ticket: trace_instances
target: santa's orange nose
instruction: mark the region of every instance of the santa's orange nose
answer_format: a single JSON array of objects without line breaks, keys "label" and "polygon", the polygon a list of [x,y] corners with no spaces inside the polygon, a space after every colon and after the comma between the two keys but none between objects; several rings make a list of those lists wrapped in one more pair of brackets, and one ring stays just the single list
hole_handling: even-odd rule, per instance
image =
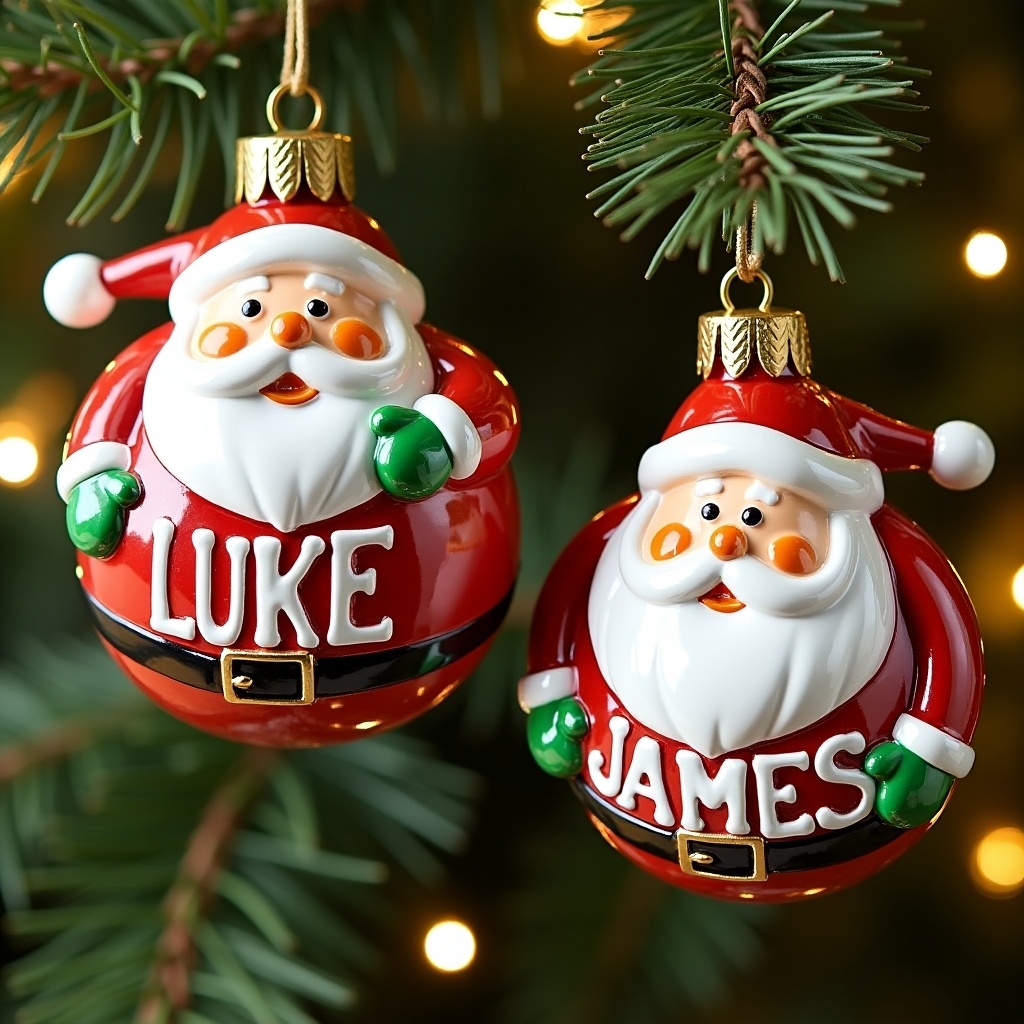
[{"label": "santa's orange nose", "polygon": [[713,553],[716,557],[724,561],[735,559],[745,554],[747,550],[747,541],[743,532],[736,527],[728,525],[723,525],[715,530],[710,537],[710,546]]},{"label": "santa's orange nose", "polygon": [[295,312],[289,311],[278,314],[273,320],[270,328],[271,336],[276,343],[286,348],[295,348],[300,347],[308,343],[312,336],[311,328],[305,317]]}]

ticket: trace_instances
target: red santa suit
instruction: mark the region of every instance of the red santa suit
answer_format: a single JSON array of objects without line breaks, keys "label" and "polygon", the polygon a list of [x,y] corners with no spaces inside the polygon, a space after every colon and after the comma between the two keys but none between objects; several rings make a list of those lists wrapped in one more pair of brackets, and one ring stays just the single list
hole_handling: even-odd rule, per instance
[{"label": "red santa suit", "polygon": [[[595,654],[588,602],[598,560],[639,497],[635,495],[597,515],[570,544],[554,568],[539,599],[531,635],[528,675],[520,685],[520,701],[527,710],[572,694],[583,704],[590,727],[583,741],[583,769],[572,783],[597,828],[626,857],[664,880],[710,895],[770,899],[842,888],[878,870],[919,838],[928,826],[902,831],[873,813],[875,783],[861,768],[866,751],[892,737],[947,774],[962,778],[974,760],[969,745],[979,710],[983,679],[982,649],[973,608],[953,567],[921,529],[880,500],[870,520],[886,554],[896,597],[895,627],[881,666],[855,695],[806,728],[711,757],[654,731],[629,712],[605,679]],[[946,424],[933,434],[888,419],[789,372],[777,380],[755,366],[736,381],[719,367],[683,404],[661,441],[641,462],[641,488],[645,491],[675,463],[679,476],[748,471],[760,478],[789,484],[782,458],[774,455],[781,481],[764,465],[763,452],[729,450],[728,427],[723,442],[698,451],[687,431],[710,424],[755,424],[789,451],[794,438],[812,448],[809,460],[848,458],[851,481],[859,473],[869,485],[878,470],[929,468],[940,484],[971,487],[992,468],[987,439],[970,424]]]},{"label": "red santa suit", "polygon": [[[508,465],[518,437],[518,413],[512,389],[490,361],[462,342],[426,324],[417,328],[431,363],[434,389],[427,406],[451,448],[455,467],[447,484],[425,500],[407,503],[382,492],[348,510],[287,532],[220,506],[189,489],[165,468],[150,444],[143,415],[143,395],[150,366],[172,332],[169,323],[144,336],[113,360],[87,397],[72,428],[58,486],[65,498],[75,484],[104,469],[130,470],[142,481],[142,498],[127,511],[124,537],[109,559],[79,555],[79,572],[100,637],[130,677],[162,706],[191,723],[234,740],[288,746],[336,742],[398,725],[443,699],[477,665],[507,610],[518,564],[519,523],[514,483]],[[94,295],[97,276],[108,296],[168,296],[185,267],[223,243],[244,262],[253,258],[237,245],[249,231],[274,224],[318,224],[350,236],[384,254],[371,268],[377,280],[392,272],[395,294],[417,315],[417,293],[390,263],[394,253],[377,224],[348,204],[272,203],[234,209],[207,228],[106,264],[77,262],[47,282],[50,311],[79,326],[114,302]],[[447,408],[467,414],[479,440],[469,458],[458,436],[450,437]],[[78,272],[94,280],[79,286],[68,278]],[[360,268],[367,263],[367,249],[359,246]]]}]

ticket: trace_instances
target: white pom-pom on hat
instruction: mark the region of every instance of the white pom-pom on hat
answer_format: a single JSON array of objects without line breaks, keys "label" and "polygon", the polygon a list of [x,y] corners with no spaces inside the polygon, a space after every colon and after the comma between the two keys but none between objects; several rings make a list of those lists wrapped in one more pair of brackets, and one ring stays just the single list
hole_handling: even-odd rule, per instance
[{"label": "white pom-pom on hat", "polygon": [[975,424],[960,420],[943,423],[935,430],[933,453],[930,475],[941,485],[949,489],[962,490],[974,488],[985,481],[993,469],[995,458],[994,445],[985,431]]},{"label": "white pom-pom on hat", "polygon": [[84,328],[96,326],[107,318],[115,307],[116,299],[106,288],[101,277],[102,260],[96,256],[84,253],[76,253],[64,257],[50,268],[43,285],[43,298],[46,309],[55,320],[65,326],[76,328]]}]

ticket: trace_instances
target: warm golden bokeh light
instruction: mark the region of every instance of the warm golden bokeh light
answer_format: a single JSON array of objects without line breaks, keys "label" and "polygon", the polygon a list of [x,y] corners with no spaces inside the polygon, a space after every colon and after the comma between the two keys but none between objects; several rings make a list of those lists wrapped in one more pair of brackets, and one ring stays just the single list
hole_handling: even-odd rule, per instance
[{"label": "warm golden bokeh light", "polygon": [[536,22],[539,33],[549,43],[560,46],[569,44],[579,35],[583,22],[584,7],[575,0],[547,0],[539,8],[536,15]]},{"label": "warm golden bokeh light", "polygon": [[965,247],[965,260],[969,270],[976,276],[982,278],[991,278],[1001,273],[1007,262],[1007,248],[1005,242],[996,234],[986,231],[977,231],[971,235]]},{"label": "warm golden bokeh light", "polygon": [[1012,896],[1024,889],[1024,831],[1015,827],[1004,827],[991,831],[979,841],[974,850],[972,858],[972,873],[976,886],[987,894],[997,896]]},{"label": "warm golden bokeh light", "polygon": [[475,957],[476,941],[473,932],[462,922],[455,920],[445,920],[437,923],[430,928],[424,939],[424,951],[427,960],[435,969],[446,972],[461,971],[470,965]]},{"label": "warm golden bokeh light", "polygon": [[1024,612],[1024,566],[1021,566],[1016,572],[1013,577],[1011,587],[1012,596],[1015,604]]},{"label": "warm golden bokeh light", "polygon": [[39,466],[39,452],[32,439],[12,430],[0,439],[0,482],[10,486],[19,486],[29,483],[35,477]]}]

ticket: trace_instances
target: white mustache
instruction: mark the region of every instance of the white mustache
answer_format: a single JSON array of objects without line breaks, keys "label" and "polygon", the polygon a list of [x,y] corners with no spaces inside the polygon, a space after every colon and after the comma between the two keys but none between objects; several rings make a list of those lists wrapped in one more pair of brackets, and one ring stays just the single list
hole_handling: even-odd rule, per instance
[{"label": "white mustache", "polygon": [[311,343],[294,350],[284,349],[266,336],[225,359],[207,361],[189,358],[178,363],[179,382],[194,394],[206,397],[228,398],[254,395],[286,372],[293,372],[307,384],[321,391],[347,397],[382,397],[400,388],[414,370],[409,359],[411,333],[415,329],[403,312],[389,300],[379,306],[388,342],[388,350],[381,358],[370,360],[356,359]]},{"label": "white mustache", "polygon": [[650,565],[641,555],[643,538],[659,498],[658,493],[650,492],[635,508],[623,532],[619,554],[619,568],[624,584],[639,598],[653,604],[668,605],[697,599],[719,583],[724,583],[739,601],[763,612],[787,617],[807,615],[832,605],[846,593],[854,577],[859,560],[853,553],[854,531],[846,513],[834,513],[829,517],[830,547],[826,561],[817,571],[803,576],[794,576],[780,572],[749,555],[726,561],[719,560],[705,544],[670,560],[665,565]]}]

